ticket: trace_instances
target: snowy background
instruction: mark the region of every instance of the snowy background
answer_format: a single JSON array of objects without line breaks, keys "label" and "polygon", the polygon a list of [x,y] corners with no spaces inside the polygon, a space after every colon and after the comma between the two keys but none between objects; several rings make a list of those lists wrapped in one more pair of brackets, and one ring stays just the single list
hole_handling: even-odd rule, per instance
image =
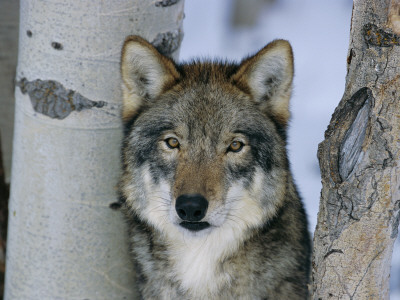
[{"label": "snowy background", "polygon": [[[348,47],[352,4],[352,0],[306,0],[300,1],[290,0],[264,1],[254,14],[254,24],[250,26],[232,26],[234,0],[185,0],[184,38],[181,47],[180,58],[181,62],[196,57],[219,57],[238,61],[248,54],[253,54],[273,39],[280,38],[289,40],[294,50],[295,64],[294,90],[291,102],[292,116],[289,133],[289,154],[296,183],[304,200],[310,223],[310,231],[313,232],[316,224],[321,186],[317,154],[318,143],[323,140],[323,136],[335,108],[343,95],[346,71],[346,60]],[[391,286],[391,300],[400,300],[400,244],[398,238],[393,255]],[[248,5],[258,1],[248,0]]]}]

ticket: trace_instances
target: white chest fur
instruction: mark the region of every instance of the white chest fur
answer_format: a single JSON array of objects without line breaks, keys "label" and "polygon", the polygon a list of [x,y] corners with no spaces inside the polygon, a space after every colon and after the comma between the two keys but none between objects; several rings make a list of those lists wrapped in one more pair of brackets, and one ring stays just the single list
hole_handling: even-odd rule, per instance
[{"label": "white chest fur", "polygon": [[237,249],[237,240],[232,230],[216,230],[202,237],[197,237],[186,235],[182,235],[182,239],[172,247],[171,255],[175,266],[174,271],[176,278],[180,281],[182,290],[189,293],[194,299],[208,299],[216,297],[222,288],[227,288],[231,282],[231,276],[223,270],[222,263],[225,258]]}]

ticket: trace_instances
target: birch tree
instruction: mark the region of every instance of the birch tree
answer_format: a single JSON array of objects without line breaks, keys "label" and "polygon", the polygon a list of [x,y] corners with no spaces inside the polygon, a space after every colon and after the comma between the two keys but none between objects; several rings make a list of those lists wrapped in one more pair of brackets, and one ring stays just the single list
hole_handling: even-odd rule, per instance
[{"label": "birch tree", "polygon": [[120,49],[125,37],[131,34],[138,34],[150,40],[162,53],[176,57],[182,36],[183,0],[142,1],[136,0],[100,1],[22,0],[20,4],[20,21],[19,48],[15,95],[16,99],[15,132],[12,168],[5,295],[5,299],[134,299],[136,295],[132,267],[129,256],[125,225],[120,212],[110,209],[109,204],[116,201],[116,186],[120,167],[119,150],[122,133],[119,114],[121,103],[119,69]]},{"label": "birch tree", "polygon": [[314,237],[313,272],[312,299],[389,299],[389,277],[392,251],[394,242],[398,234],[400,199],[400,46],[400,0],[354,0],[349,49],[347,62],[348,70],[344,95],[333,116],[325,135],[325,140],[319,145],[318,156],[320,163],[323,185],[317,226]]}]

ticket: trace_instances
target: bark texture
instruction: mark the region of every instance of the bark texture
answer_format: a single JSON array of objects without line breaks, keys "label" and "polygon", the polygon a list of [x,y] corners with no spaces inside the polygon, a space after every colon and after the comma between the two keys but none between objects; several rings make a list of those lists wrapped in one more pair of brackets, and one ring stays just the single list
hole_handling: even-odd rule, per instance
[{"label": "bark texture", "polygon": [[347,63],[348,71],[344,95],[333,115],[325,135],[325,139],[319,146],[318,153],[323,183],[317,226],[314,237],[313,272],[312,299],[389,299],[389,284],[390,268],[393,245],[398,234],[400,198],[400,61],[400,0],[354,0],[349,49]]},{"label": "bark texture", "polygon": [[20,24],[18,62],[15,93],[15,120],[6,262],[5,299],[100,299],[137,299],[133,267],[130,259],[126,224],[120,211],[112,210],[110,204],[117,201],[116,187],[120,170],[120,149],[122,134],[120,115],[121,102],[119,66],[121,46],[127,35],[138,34],[155,43],[164,53],[177,57],[182,36],[183,0],[162,4],[157,1],[127,0],[110,1],[36,0],[20,0]]}]

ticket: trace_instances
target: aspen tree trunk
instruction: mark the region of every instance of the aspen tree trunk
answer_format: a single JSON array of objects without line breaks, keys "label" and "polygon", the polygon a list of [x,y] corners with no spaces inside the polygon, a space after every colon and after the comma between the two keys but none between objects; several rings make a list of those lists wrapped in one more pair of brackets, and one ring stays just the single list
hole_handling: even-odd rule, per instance
[{"label": "aspen tree trunk", "polygon": [[182,36],[183,1],[153,1],[131,0],[106,1],[22,0],[20,4],[20,30],[17,74],[15,128],[12,168],[5,295],[5,299],[135,299],[136,291],[133,279],[133,267],[129,258],[126,228],[121,213],[110,208],[110,203],[116,202],[116,186],[119,175],[121,130],[120,115],[121,102],[119,68],[120,50],[125,37],[131,34],[139,34],[151,41],[164,53],[176,57]]},{"label": "aspen tree trunk", "polygon": [[321,169],[323,185],[317,226],[314,237],[313,272],[312,299],[389,299],[389,281],[391,258],[394,242],[398,234],[400,199],[400,12],[400,0],[354,0],[348,59],[348,71],[344,96],[334,113],[323,142],[319,145],[318,154]]}]

